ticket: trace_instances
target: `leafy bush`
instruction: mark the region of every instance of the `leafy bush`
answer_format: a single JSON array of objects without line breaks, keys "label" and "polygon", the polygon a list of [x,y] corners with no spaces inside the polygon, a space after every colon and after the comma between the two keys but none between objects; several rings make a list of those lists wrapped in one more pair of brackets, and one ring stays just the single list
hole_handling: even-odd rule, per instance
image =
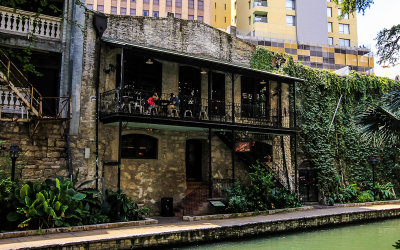
[{"label": "leafy bush", "polygon": [[365,190],[367,191],[363,191],[360,195],[357,196],[356,201],[357,202],[359,203],[370,202],[374,201],[373,194],[374,193],[370,190]]},{"label": "leafy bush", "polygon": [[238,212],[247,212],[252,210],[253,206],[253,205],[248,199],[247,195],[248,191],[238,183],[234,183],[232,188],[226,190],[227,196],[228,198],[226,202],[227,206],[227,210],[233,212],[237,213]]},{"label": "leafy bush", "polygon": [[138,204],[131,198],[126,195],[127,194],[115,192],[111,190],[106,190],[106,198],[103,204],[103,212],[108,215],[111,221],[123,221],[142,220],[147,216],[149,212],[149,208],[145,207],[139,208]]},{"label": "leafy bush", "polygon": [[83,218],[91,216],[87,208],[83,204],[82,200],[86,197],[86,195],[75,191],[70,180],[66,180],[61,182],[57,177],[55,181],[47,180],[41,184],[35,183],[28,183],[22,186],[19,193],[19,199],[20,205],[17,209],[17,212],[23,216],[23,221],[19,223],[18,228],[44,228],[78,225],[82,225]]},{"label": "leafy bush", "polygon": [[374,188],[375,194],[375,200],[391,200],[396,198],[393,189],[393,184],[389,182],[383,185],[381,185],[378,183],[376,183]]},{"label": "leafy bush", "polygon": [[16,204],[15,191],[14,193],[15,187],[15,183],[11,181],[9,177],[8,178],[3,175],[1,170],[0,173],[0,204],[2,204],[0,207],[0,231],[6,229],[12,228],[16,226],[11,222],[7,220],[7,215],[12,212],[16,210]]},{"label": "leafy bush", "polygon": [[297,207],[301,206],[300,200],[296,194],[291,194],[290,191],[284,188],[279,188],[275,186],[275,180],[274,176],[258,164],[251,166],[252,172],[249,173],[249,177],[251,181],[250,187],[245,187],[236,182],[231,189],[226,190],[227,195],[226,202],[228,204],[227,209],[230,212],[264,211],[269,209],[293,207]]}]

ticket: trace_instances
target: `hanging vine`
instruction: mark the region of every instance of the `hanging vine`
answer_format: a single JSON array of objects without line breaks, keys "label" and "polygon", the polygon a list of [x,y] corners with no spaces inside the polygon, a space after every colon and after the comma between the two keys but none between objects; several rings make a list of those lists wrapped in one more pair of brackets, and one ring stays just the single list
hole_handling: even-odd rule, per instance
[{"label": "hanging vine", "polygon": [[[296,89],[298,97],[297,104],[299,124],[302,131],[299,137],[306,158],[311,161],[318,172],[319,189],[324,197],[331,197],[336,191],[340,185],[345,185],[356,182],[360,187],[370,185],[372,181],[371,165],[368,160],[373,156],[378,157],[377,174],[378,179],[381,183],[395,180],[400,175],[398,166],[396,162],[397,147],[391,146],[385,146],[385,148],[375,148],[367,142],[361,139],[361,135],[357,126],[354,121],[354,117],[372,104],[377,102],[381,96],[393,87],[397,82],[386,78],[364,75],[353,71],[347,76],[339,76],[326,70],[315,69],[294,61],[290,55],[277,53],[258,47],[255,51],[250,61],[251,67],[305,79],[305,83],[298,83]],[[340,96],[342,97],[332,128],[328,130]]]}]

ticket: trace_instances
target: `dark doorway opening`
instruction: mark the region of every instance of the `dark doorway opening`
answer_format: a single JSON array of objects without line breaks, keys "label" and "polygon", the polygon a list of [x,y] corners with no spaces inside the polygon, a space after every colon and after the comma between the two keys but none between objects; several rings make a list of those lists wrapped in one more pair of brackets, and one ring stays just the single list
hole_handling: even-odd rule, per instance
[{"label": "dark doorway opening", "polygon": [[317,172],[309,161],[305,161],[300,165],[299,170],[299,186],[300,198],[302,202],[317,202],[318,200]]},{"label": "dark doorway opening", "polygon": [[201,76],[200,69],[188,66],[180,66],[179,71],[179,96],[181,113],[185,115],[192,117],[198,117],[200,112],[201,98]]},{"label": "dark doorway opening", "polygon": [[241,112],[243,117],[256,118],[264,118],[268,119],[269,117],[270,106],[269,99],[270,99],[269,94],[269,81],[261,80],[244,76],[241,76],[241,104],[242,102]]},{"label": "dark doorway opening", "polygon": [[[263,142],[255,141],[253,146],[252,151],[254,158],[255,159],[261,161],[272,161],[272,146],[268,144]],[[267,159],[269,155],[269,157],[271,158]]]},{"label": "dark doorway opening", "polygon": [[202,152],[203,144],[201,140],[191,139],[186,141],[186,175],[187,181],[202,181]]},{"label": "dark doorway opening", "polygon": [[224,116],[225,114],[225,74],[220,73],[212,72],[212,109],[211,111],[212,115],[219,116]]}]

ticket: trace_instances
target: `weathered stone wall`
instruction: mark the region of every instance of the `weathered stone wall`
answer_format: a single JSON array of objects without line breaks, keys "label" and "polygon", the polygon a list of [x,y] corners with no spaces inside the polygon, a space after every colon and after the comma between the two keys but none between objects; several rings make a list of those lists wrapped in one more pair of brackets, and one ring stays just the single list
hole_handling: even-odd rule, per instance
[{"label": "weathered stone wall", "polygon": [[16,179],[35,181],[39,180],[43,181],[47,178],[53,178],[56,176],[68,177],[68,169],[66,159],[67,153],[64,126],[59,122],[44,122],[40,123],[35,133],[31,138],[29,135],[29,123],[15,122],[0,122],[0,134],[2,138],[4,149],[0,163],[0,168],[8,172],[10,171],[11,162],[7,151],[11,145],[16,144],[23,150],[17,161]]}]

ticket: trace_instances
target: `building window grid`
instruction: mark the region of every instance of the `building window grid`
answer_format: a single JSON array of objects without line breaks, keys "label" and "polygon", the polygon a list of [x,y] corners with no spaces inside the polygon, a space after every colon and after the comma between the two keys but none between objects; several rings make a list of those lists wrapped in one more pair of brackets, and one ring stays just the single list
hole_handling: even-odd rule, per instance
[{"label": "building window grid", "polygon": [[350,40],[348,39],[339,39],[339,45],[341,46],[350,47]]},{"label": "building window grid", "polygon": [[198,0],[198,10],[204,10],[204,1],[200,0]]},{"label": "building window grid", "polygon": [[194,20],[194,15],[188,15],[188,20]]},{"label": "building window grid", "polygon": [[172,0],[166,0],[166,5],[167,7],[171,7],[172,5]]},{"label": "building window grid", "polygon": [[204,20],[203,16],[199,16],[198,15],[197,20],[203,22]]},{"label": "building window grid", "polygon": [[175,6],[181,8],[182,6],[182,0],[176,0],[175,2]]},{"label": "building window grid", "polygon": [[126,15],[126,8],[122,7],[120,9],[120,15]]},{"label": "building window grid", "polygon": [[188,8],[190,9],[194,9],[194,0],[188,0]]},{"label": "building window grid", "polygon": [[328,22],[328,32],[333,32],[332,23],[330,22]]},{"label": "building window grid", "polygon": [[286,0],[286,9],[291,10],[295,10],[295,0]]},{"label": "building window grid", "polygon": [[175,16],[177,18],[181,19],[181,14],[180,13],[176,13]]},{"label": "building window grid", "polygon": [[268,23],[268,18],[266,14],[264,15],[255,14],[254,17],[253,23],[260,22],[264,23]]},{"label": "building window grid", "polygon": [[143,16],[147,17],[148,15],[149,17],[149,10],[143,10]]},{"label": "building window grid", "polygon": [[91,10],[93,10],[93,4],[87,4],[87,8]]},{"label": "building window grid", "polygon": [[332,37],[328,37],[328,43],[329,45],[333,45],[333,38]]},{"label": "building window grid", "polygon": [[159,12],[157,11],[153,11],[153,17],[159,17]]},{"label": "building window grid", "polygon": [[[349,19],[349,16],[347,12],[341,19]],[[338,18],[341,14],[341,9],[338,9]]]},{"label": "building window grid", "polygon": [[103,14],[104,10],[104,5],[97,5],[97,10],[98,12],[102,12]]},{"label": "building window grid", "polygon": [[333,8],[329,7],[327,9],[327,15],[328,17],[332,17],[332,9]]},{"label": "building window grid", "polygon": [[136,9],[131,8],[130,11],[130,15],[132,16],[136,16]]},{"label": "building window grid", "polygon": [[339,24],[339,33],[342,34],[350,34],[349,28],[349,24]]},{"label": "building window grid", "polygon": [[116,15],[117,13],[117,7],[112,6],[111,9],[111,14],[112,14]]},{"label": "building window grid", "polygon": [[149,0],[143,0],[143,4],[149,4]]},{"label": "building window grid", "polygon": [[288,15],[286,17],[286,24],[289,26],[293,26],[297,25],[295,23],[295,17],[296,16]]},{"label": "building window grid", "polygon": [[153,5],[159,5],[159,0],[153,0]]}]

